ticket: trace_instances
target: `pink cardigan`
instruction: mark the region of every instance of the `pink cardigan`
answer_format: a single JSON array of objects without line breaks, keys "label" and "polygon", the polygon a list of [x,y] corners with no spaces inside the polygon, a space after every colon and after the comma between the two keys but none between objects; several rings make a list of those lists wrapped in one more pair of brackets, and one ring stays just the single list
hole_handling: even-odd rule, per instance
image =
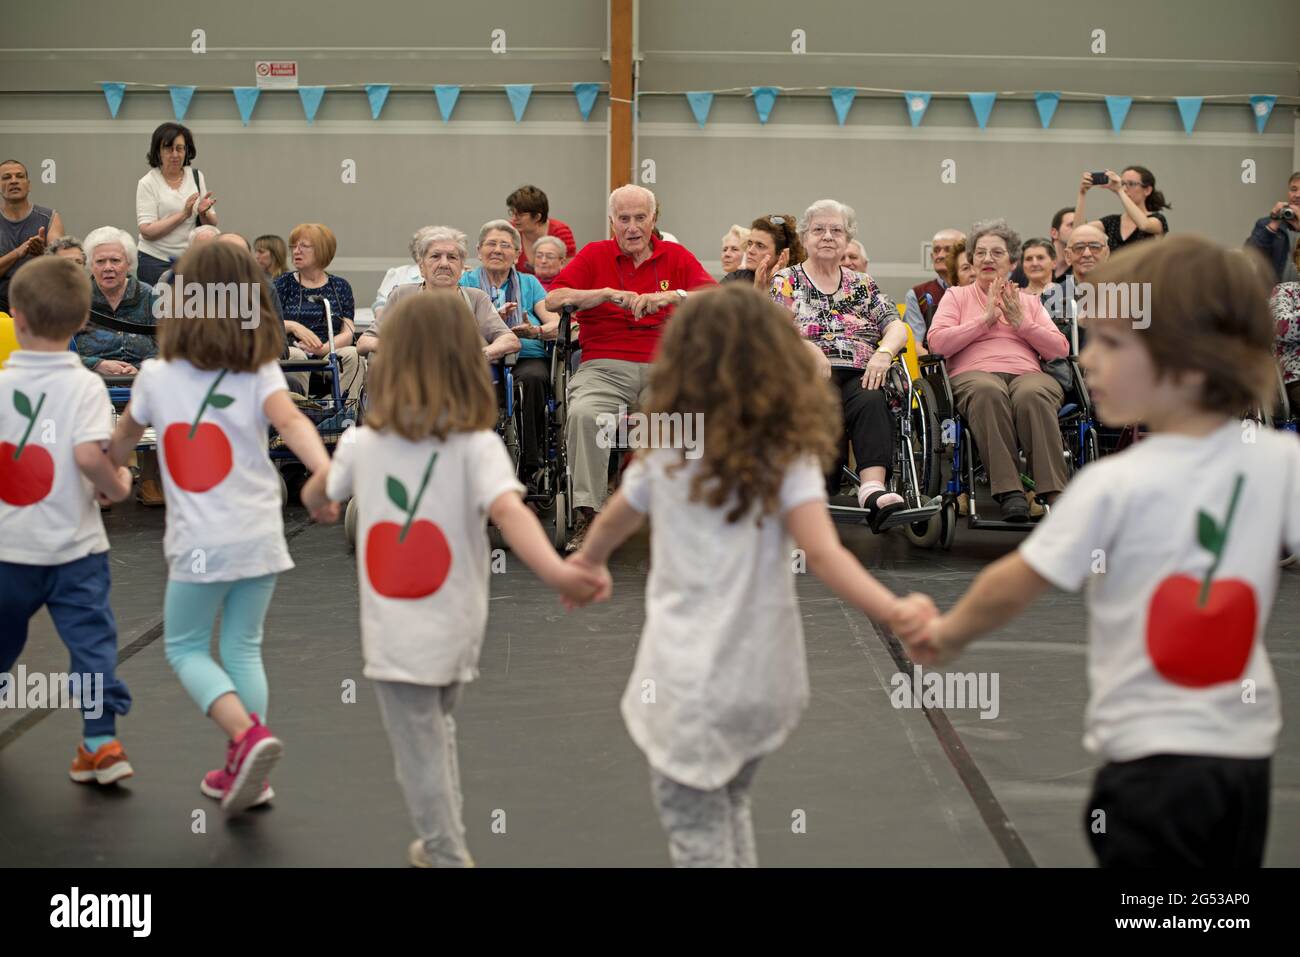
[{"label": "pink cardigan", "polygon": [[1020,290],[1019,295],[1023,320],[1018,330],[1000,319],[991,329],[982,320],[988,300],[976,283],[965,286],[948,288],[940,301],[927,336],[929,351],[944,355],[949,376],[973,370],[1019,374],[1042,371],[1040,361],[1061,358],[1068,354],[1068,342],[1054,324],[1037,296]]}]

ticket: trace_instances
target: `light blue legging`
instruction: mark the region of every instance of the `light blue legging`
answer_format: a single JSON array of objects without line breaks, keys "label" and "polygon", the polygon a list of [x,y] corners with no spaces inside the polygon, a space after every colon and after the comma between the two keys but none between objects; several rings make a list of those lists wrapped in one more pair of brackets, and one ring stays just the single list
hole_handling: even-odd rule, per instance
[{"label": "light blue legging", "polygon": [[[234,691],[247,710],[265,719],[268,702],[268,686],[261,654],[263,623],[276,583],[276,574],[224,582],[195,583],[168,581],[164,609],[165,656],[185,688],[206,715],[218,697]],[[221,665],[210,654],[212,630],[218,611],[221,615],[219,642]]]}]

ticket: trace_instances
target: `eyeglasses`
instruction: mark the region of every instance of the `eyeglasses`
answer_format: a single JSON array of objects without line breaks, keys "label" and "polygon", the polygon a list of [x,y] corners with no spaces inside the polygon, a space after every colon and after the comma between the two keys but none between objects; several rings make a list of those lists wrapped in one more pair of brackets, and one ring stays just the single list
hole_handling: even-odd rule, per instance
[{"label": "eyeglasses", "polygon": [[1128,188],[1140,188],[1145,185],[1140,181],[1121,181],[1121,186]]},{"label": "eyeglasses", "polygon": [[294,244],[291,248],[292,251],[312,251],[314,247],[309,243],[302,242]]},{"label": "eyeglasses", "polygon": [[1008,252],[1004,249],[987,250],[977,249],[972,253],[972,260],[990,259],[992,260],[1008,258]]},{"label": "eyeglasses", "polygon": [[1095,254],[1100,252],[1105,244],[1098,242],[1092,242],[1088,243],[1073,244],[1069,247],[1072,252],[1079,253],[1087,251]]},{"label": "eyeglasses", "polygon": [[508,241],[487,241],[482,244],[484,249],[493,250],[497,250],[501,249],[512,250],[515,248],[513,243]]},{"label": "eyeglasses", "polygon": [[810,235],[816,237],[824,236],[828,234],[836,238],[840,238],[846,236],[846,231],[841,227],[834,227],[814,226],[809,231]]}]

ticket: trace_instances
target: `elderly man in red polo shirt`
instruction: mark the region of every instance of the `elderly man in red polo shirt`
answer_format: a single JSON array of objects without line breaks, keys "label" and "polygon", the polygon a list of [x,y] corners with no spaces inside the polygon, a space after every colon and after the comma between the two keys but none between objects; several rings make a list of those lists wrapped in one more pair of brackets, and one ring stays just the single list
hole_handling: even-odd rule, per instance
[{"label": "elderly man in red polo shirt", "polygon": [[598,417],[633,408],[647,386],[649,365],[668,317],[690,291],[716,284],[692,253],[678,243],[654,239],[656,200],[651,190],[628,184],[611,192],[607,208],[614,239],[588,243],[554,280],[545,302],[547,310],[557,311],[566,306],[578,307],[575,317],[581,326],[582,362],[569,387],[566,443],[577,517],[569,551],[579,548],[592,518],[606,498],[610,449],[602,442]]}]

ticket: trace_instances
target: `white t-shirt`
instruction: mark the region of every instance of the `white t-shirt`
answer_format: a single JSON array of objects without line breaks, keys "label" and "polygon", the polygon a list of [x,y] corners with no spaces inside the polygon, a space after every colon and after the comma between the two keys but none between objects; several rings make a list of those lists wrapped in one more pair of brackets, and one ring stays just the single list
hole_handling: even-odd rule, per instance
[{"label": "white t-shirt", "polygon": [[198,370],[186,360],[146,359],[133,383],[128,415],[142,426],[155,426],[167,507],[164,549],[172,580],[200,583],[237,580],[281,572],[294,567],[284,539],[280,480],[268,454],[268,425],[263,406],[271,395],[288,387],[278,363],[267,363],[253,373]]},{"label": "white t-shirt", "polygon": [[[182,181],[178,189],[171,189],[158,168],[152,168],[137,182],[137,223],[141,225],[163,219],[183,209],[187,198],[200,190],[193,168],[185,165]],[[189,215],[170,232],[157,239],[148,240],[137,234],[137,250],[162,260],[180,257],[188,247],[188,237],[196,222],[197,201]],[[204,173],[203,184],[206,190],[211,190]]]},{"label": "white t-shirt", "polygon": [[440,686],[475,679],[488,613],[490,551],[485,522],[492,503],[505,492],[523,492],[501,438],[491,431],[451,433],[444,442],[433,437],[417,442],[366,427],[349,428],[337,446],[327,484],[328,498],[340,502],[354,496],[357,508],[357,554],[364,674],[371,679]]},{"label": "white t-shirt", "polygon": [[781,488],[778,513],[755,523],[756,510],[733,524],[726,521],[726,509],[689,501],[691,481],[700,463],[696,459],[670,475],[665,469],[680,453],[663,449],[639,457],[624,473],[621,488],[631,507],[652,517],[651,566],[646,588],[646,618],[634,667],[620,706],[630,734],[655,770],[681,784],[708,791],[724,786],[750,760],[776,750],[797,724],[809,693],[803,636],[792,567],[794,545],[783,524],[784,512],[809,501],[825,501],[825,477],[812,459],[787,468]]},{"label": "white t-shirt", "polygon": [[[82,474],[74,459],[77,444],[108,441],[112,431],[112,408],[103,379],[84,367],[75,351],[51,353],[20,350],[12,353],[0,373],[0,561],[29,565],[53,566],[74,561],[109,549],[92,482]],[[18,461],[12,459],[21,445]]]},{"label": "white t-shirt", "polygon": [[[1300,442],[1294,436],[1231,420],[1205,438],[1158,433],[1119,454],[1089,465],[1070,483],[1056,507],[1020,547],[1021,556],[1038,573],[1060,588],[1075,591],[1086,583],[1089,620],[1088,668],[1090,689],[1084,744],[1090,751],[1114,762],[1158,754],[1185,754],[1245,758],[1270,756],[1281,725],[1278,691],[1262,639],[1278,586],[1280,546],[1300,551]],[[1209,599],[1201,608],[1201,591],[1212,570]],[[1228,526],[1217,565],[1213,547]]]}]

